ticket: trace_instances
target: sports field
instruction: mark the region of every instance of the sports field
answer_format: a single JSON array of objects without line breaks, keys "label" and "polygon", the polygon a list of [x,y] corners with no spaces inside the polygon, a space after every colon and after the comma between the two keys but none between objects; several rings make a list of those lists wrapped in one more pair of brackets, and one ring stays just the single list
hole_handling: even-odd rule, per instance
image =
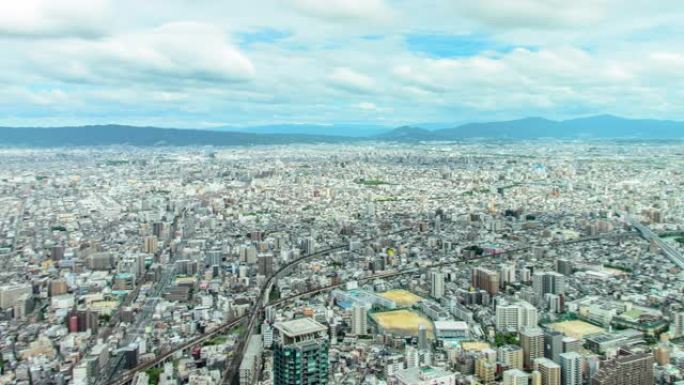
[{"label": "sports field", "polygon": [[550,324],[549,327],[556,331],[561,332],[567,336],[579,339],[594,334],[605,332],[605,329],[583,321],[579,320],[569,320]]},{"label": "sports field", "polygon": [[422,300],[423,298],[406,290],[400,289],[395,289],[383,293],[379,293],[379,295],[385,298],[396,302],[398,307],[409,307]]},{"label": "sports field", "polygon": [[393,311],[381,312],[370,315],[383,331],[402,336],[417,336],[420,325],[424,325],[428,332],[428,335],[431,339],[433,335],[433,326],[430,320],[419,314],[410,310],[402,309]]}]

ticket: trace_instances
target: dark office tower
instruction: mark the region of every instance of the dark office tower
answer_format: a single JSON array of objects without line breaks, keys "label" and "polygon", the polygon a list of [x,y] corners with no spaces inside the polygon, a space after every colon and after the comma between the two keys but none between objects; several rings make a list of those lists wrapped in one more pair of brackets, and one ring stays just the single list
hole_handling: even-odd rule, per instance
[{"label": "dark office tower", "polygon": [[648,353],[633,353],[629,351],[621,349],[616,358],[604,362],[591,380],[591,385],[654,385],[654,374],[653,367],[654,359],[652,354]]},{"label": "dark office tower", "polygon": [[556,259],[555,264],[555,271],[566,276],[572,275],[574,271],[574,266],[572,262],[572,261],[565,259]]},{"label": "dark office tower", "polygon": [[163,227],[164,229],[163,223],[159,222],[155,222],[154,224],[153,222],[152,230],[154,237],[155,235],[157,239],[161,240],[162,239],[163,231]]},{"label": "dark office tower", "polygon": [[130,369],[135,367],[138,363],[138,349],[136,345],[132,345],[121,349],[121,354],[123,354],[124,364],[124,369]]},{"label": "dark office tower", "polygon": [[472,271],[472,286],[478,289],[482,289],[488,292],[492,296],[497,294],[499,289],[499,276],[498,272],[497,272],[482,268],[477,268]]},{"label": "dark office tower", "polygon": [[272,255],[263,255],[258,257],[257,261],[258,267],[258,274],[263,275],[267,277],[273,275],[274,267],[274,259]]},{"label": "dark office tower", "polygon": [[537,296],[542,299],[546,293],[553,294],[565,294],[565,283],[566,279],[564,275],[554,272],[535,272],[533,275],[533,287]]},{"label": "dark office tower", "polygon": [[549,331],[544,333],[544,357],[548,358],[557,363],[560,363],[560,354],[563,353],[563,342],[564,336],[562,333],[554,331]]},{"label": "dark office tower", "polygon": [[327,328],[310,318],[303,318],[295,320],[275,323],[274,327],[278,332],[278,338],[273,351],[273,385],[327,385],[329,373],[328,366],[328,355],[329,343],[327,333]]},{"label": "dark office tower", "polygon": [[55,261],[59,261],[63,259],[64,257],[64,246],[59,245],[57,246],[52,247],[51,252],[51,259]]}]

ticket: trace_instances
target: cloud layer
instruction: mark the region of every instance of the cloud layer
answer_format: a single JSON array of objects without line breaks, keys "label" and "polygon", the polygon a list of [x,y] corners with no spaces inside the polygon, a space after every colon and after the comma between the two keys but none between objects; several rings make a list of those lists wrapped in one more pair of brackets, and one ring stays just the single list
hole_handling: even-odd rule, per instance
[{"label": "cloud layer", "polygon": [[116,123],[193,127],[282,123],[361,123],[394,125],[512,118],[536,115],[559,118],[602,113],[684,120],[684,9],[677,1],[663,0],[657,8],[645,1],[583,0],[571,3],[552,0],[481,0],[428,0],[422,3],[403,0],[263,0],[240,2],[172,0],[61,0],[26,0],[0,2],[0,125],[36,125]]}]

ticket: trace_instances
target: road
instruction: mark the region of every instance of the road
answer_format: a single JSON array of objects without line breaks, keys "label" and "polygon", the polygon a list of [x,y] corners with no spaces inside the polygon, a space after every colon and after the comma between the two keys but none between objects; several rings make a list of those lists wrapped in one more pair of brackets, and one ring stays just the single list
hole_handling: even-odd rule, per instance
[{"label": "road", "polygon": [[625,218],[629,225],[637,229],[641,236],[646,240],[650,242],[655,242],[656,244],[669,259],[680,268],[684,270],[684,258],[681,253],[652,231],[649,227],[642,224],[630,215],[624,215]]}]

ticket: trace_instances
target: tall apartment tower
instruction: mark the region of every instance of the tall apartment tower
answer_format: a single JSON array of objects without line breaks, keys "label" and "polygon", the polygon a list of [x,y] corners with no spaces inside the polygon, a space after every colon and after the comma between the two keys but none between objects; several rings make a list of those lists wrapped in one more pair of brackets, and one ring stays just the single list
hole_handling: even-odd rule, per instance
[{"label": "tall apartment tower", "polygon": [[607,361],[602,364],[591,380],[591,385],[654,385],[654,376],[653,365],[654,359],[652,354],[648,353],[633,353],[629,351],[621,349],[616,358]]},{"label": "tall apartment tower", "polygon": [[498,272],[489,270],[484,268],[477,268],[472,271],[472,286],[478,289],[482,289],[486,291],[493,296],[497,294],[499,289],[499,276]]},{"label": "tall apartment tower", "polygon": [[561,385],[561,366],[547,358],[542,358],[534,359],[534,365],[535,369],[541,373],[541,381],[542,385]]},{"label": "tall apartment tower", "polygon": [[274,327],[279,334],[273,352],[273,385],[327,385],[329,376],[328,363],[328,356],[329,344],[326,327],[310,318],[303,318],[289,321],[275,323]]},{"label": "tall apartment tower", "polygon": [[525,368],[530,369],[533,367],[534,359],[541,358],[544,356],[544,334],[541,328],[534,328],[523,328],[519,334],[520,343],[523,349],[523,363]]},{"label": "tall apartment tower", "polygon": [[352,334],[359,335],[367,335],[367,309],[364,305],[356,304],[352,308],[352,315],[351,330]]},{"label": "tall apartment tower", "polygon": [[672,315],[673,321],[670,327],[670,334],[675,338],[680,337],[684,335],[684,312],[677,312]]},{"label": "tall apartment tower", "polygon": [[496,306],[496,319],[495,323],[497,330],[501,331],[505,330],[516,331],[526,327],[536,327],[538,323],[538,313],[536,307],[525,301],[521,301],[511,304],[501,304]]},{"label": "tall apartment tower", "polygon": [[445,280],[444,273],[434,271],[430,273],[431,289],[431,293],[432,297],[436,299],[440,299],[444,296],[445,290]]},{"label": "tall apartment tower", "polygon": [[576,352],[568,352],[560,354],[561,378],[561,385],[582,385],[582,356]]},{"label": "tall apartment tower", "polygon": [[159,248],[158,243],[158,239],[155,235],[151,235],[144,238],[143,251],[144,252],[150,254],[155,254],[158,250]]}]

